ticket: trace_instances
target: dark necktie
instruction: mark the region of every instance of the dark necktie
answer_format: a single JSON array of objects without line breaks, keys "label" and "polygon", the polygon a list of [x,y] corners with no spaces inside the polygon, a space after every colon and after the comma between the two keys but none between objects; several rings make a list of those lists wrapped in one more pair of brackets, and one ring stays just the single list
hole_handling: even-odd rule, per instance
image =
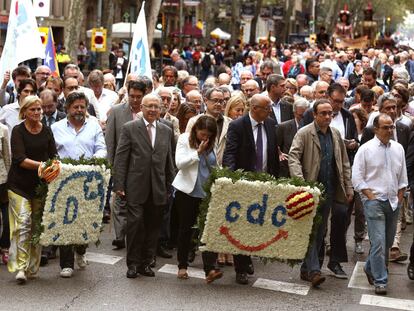
[{"label": "dark necktie", "polygon": [[55,122],[55,118],[53,116],[49,116],[51,117],[48,117],[48,125],[49,127]]},{"label": "dark necktie", "polygon": [[263,150],[262,131],[262,125],[260,122],[257,126],[257,130],[256,149],[256,171],[263,171]]}]

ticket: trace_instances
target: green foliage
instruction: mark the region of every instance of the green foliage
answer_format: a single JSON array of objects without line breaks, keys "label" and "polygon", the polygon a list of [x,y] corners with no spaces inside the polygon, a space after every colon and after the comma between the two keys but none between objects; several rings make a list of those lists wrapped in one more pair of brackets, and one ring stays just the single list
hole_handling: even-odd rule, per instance
[{"label": "green foliage", "polygon": [[[227,168],[215,168],[211,173],[207,182],[205,183],[204,188],[206,195],[199,207],[199,214],[197,223],[197,227],[199,230],[199,245],[204,229],[209,205],[211,198],[211,188],[217,178],[229,178],[234,182],[241,180],[268,182],[276,184],[288,184],[300,187],[305,186],[315,187],[320,189],[322,196],[321,194],[319,205],[317,209],[317,213],[314,220],[311,234],[309,238],[311,242],[313,240],[318,228],[322,221],[320,210],[320,207],[324,200],[324,189],[323,185],[317,182],[309,182],[299,178],[276,178],[266,173],[256,172],[249,172],[241,170],[232,171]],[[278,259],[261,257],[262,262],[265,263],[279,261],[285,262],[291,266],[295,265],[301,262],[301,260],[288,260],[286,261]],[[309,243],[308,250],[310,249],[311,243]]]}]

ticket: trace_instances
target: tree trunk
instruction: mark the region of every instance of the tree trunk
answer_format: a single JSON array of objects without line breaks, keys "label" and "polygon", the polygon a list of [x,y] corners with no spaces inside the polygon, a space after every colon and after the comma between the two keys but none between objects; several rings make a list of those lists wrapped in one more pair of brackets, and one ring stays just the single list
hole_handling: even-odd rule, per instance
[{"label": "tree trunk", "polygon": [[249,43],[251,44],[255,44],[256,40],[256,36],[257,24],[261,9],[262,8],[263,0],[257,0],[256,3],[255,13],[251,22],[250,35]]},{"label": "tree trunk", "polygon": [[231,24],[231,38],[230,43],[231,45],[235,45],[240,35],[241,18],[240,9],[240,0],[232,0],[232,4],[231,9],[232,9]]},{"label": "tree trunk", "polygon": [[149,48],[151,48],[153,41],[154,34],[156,26],[157,20],[161,5],[162,0],[149,0],[151,1],[146,1],[146,19],[148,38],[148,42]]},{"label": "tree trunk", "polygon": [[70,6],[68,20],[70,21],[65,28],[64,36],[65,46],[69,55],[70,55],[72,62],[76,63],[77,59],[77,49],[79,42],[81,28],[80,26],[84,19],[86,7],[83,0],[73,0],[70,2]]},{"label": "tree trunk", "polygon": [[210,35],[211,31],[215,28],[218,15],[218,5],[217,1],[211,0],[206,0],[205,2],[204,0],[205,6],[204,14],[205,28],[205,36],[203,40],[204,46],[207,46],[210,42]]},{"label": "tree trunk", "polygon": [[107,31],[107,47],[106,51],[102,53],[102,64],[101,68],[108,68],[109,66],[109,53],[111,48],[112,40],[112,25],[114,21],[115,6],[117,6],[119,2],[119,0],[105,0],[107,1],[103,1],[102,20],[102,27],[103,27],[108,30]]},{"label": "tree trunk", "polygon": [[293,13],[295,2],[295,0],[288,0],[288,6],[286,9],[286,14],[284,20],[284,30],[283,34],[284,34],[283,42],[288,42],[288,38],[291,31],[290,27],[291,23],[291,17]]}]

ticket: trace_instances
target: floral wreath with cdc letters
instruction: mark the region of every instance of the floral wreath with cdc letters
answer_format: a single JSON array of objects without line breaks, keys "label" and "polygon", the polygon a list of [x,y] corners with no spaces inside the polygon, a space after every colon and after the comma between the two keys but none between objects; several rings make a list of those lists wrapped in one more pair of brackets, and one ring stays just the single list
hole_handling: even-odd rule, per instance
[{"label": "floral wreath with cdc letters", "polygon": [[39,243],[44,246],[51,245],[79,245],[98,242],[102,227],[102,215],[106,197],[106,193],[110,177],[110,169],[105,159],[87,159],[81,158],[77,160],[66,159],[56,160],[50,160],[42,164],[39,168],[38,174],[42,181],[37,190],[37,196],[42,202],[44,207],[43,212],[34,222],[34,231],[32,239],[34,243]]},{"label": "floral wreath with cdc letters", "polygon": [[277,179],[265,173],[234,171],[224,169],[214,169],[205,187],[207,195],[201,204],[198,225],[200,231],[202,250],[235,254],[254,255],[260,257],[264,262],[276,260],[286,262],[292,265],[301,262],[305,256],[311,241],[321,221],[318,208],[322,201],[323,187],[320,183],[306,182],[298,178],[283,178]]}]

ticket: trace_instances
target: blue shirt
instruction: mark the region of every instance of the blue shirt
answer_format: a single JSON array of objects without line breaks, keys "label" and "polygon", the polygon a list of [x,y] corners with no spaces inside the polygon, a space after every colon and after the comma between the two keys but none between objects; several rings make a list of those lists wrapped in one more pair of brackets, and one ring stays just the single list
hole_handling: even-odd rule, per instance
[{"label": "blue shirt", "polygon": [[203,190],[203,186],[209,177],[212,167],[216,165],[216,157],[213,150],[207,155],[204,153],[200,155],[199,154],[200,162],[199,160],[197,179],[193,190],[189,195],[189,196],[199,198],[204,198],[206,195],[205,191]]},{"label": "blue shirt", "polygon": [[103,132],[97,120],[94,120],[90,117],[85,119],[84,123],[80,130],[77,132],[71,123],[65,118],[51,125],[51,129],[53,133],[59,157],[64,158],[79,159],[82,155],[86,158],[90,158],[94,157],[99,158],[106,158],[107,152]]}]

